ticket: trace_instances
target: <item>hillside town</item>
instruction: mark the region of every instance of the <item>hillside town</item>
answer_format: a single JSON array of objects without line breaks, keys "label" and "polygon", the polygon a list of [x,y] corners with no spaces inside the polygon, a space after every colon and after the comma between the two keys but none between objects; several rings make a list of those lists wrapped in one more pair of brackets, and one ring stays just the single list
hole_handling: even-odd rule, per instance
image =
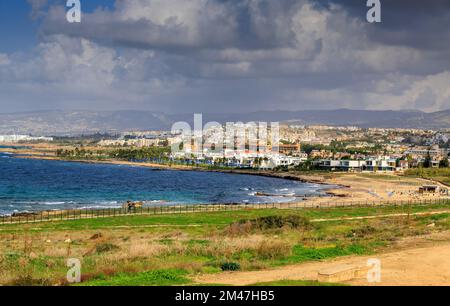
[{"label": "hillside town", "polygon": [[[400,172],[413,168],[437,168],[448,167],[449,161],[450,131],[445,130],[437,131],[431,130],[409,129],[363,128],[353,126],[343,127],[316,125],[312,126],[281,124],[278,131],[279,143],[275,148],[270,141],[273,136],[269,127],[267,133],[258,134],[253,140],[248,133],[228,135],[213,133],[213,129],[206,130],[200,135],[191,135],[187,142],[184,134],[180,131],[135,131],[125,132],[118,135],[106,135],[92,141],[90,145],[99,149],[90,153],[90,157],[101,156],[106,151],[120,148],[124,149],[161,148],[166,150],[152,161],[239,168],[269,170],[281,170],[286,169],[361,172]],[[39,142],[58,143],[59,137],[53,137],[18,135],[0,135],[0,143],[16,143]]]},{"label": "hillside town", "polygon": [[[353,172],[366,171],[372,172],[377,171],[387,172],[400,171],[420,167],[431,168],[448,167],[449,161],[449,146],[450,132],[413,129],[398,129],[346,127],[285,125],[281,125],[279,133],[280,143],[275,151],[270,142],[266,145],[258,139],[256,148],[252,149],[247,139],[244,145],[238,146],[235,139],[235,146],[231,149],[220,150],[203,147],[201,155],[195,146],[198,142],[194,139],[190,147],[170,155],[171,160],[185,161],[239,168],[278,169],[287,169],[291,168],[311,170],[349,171]],[[101,146],[110,147],[120,146],[124,147],[173,146],[183,141],[181,133],[159,132],[152,131],[148,132],[131,132],[125,133],[116,139],[104,140],[97,143]],[[220,141],[227,142],[222,139],[209,139],[207,130],[200,143],[213,142],[217,145]]]}]

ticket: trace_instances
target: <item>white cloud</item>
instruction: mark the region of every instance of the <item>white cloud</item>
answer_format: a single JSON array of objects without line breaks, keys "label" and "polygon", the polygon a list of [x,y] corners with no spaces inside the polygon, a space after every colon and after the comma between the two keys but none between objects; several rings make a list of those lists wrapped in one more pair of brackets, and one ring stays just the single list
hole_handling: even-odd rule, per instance
[{"label": "white cloud", "polygon": [[[65,108],[84,108],[97,107],[114,108],[143,107],[142,103],[152,101],[148,97],[152,95],[158,96],[167,92],[168,86],[173,90],[184,84],[175,78],[170,79],[159,71],[163,69],[158,61],[153,61],[153,52],[138,52],[130,50],[119,53],[112,48],[104,47],[82,38],[70,38],[60,35],[56,35],[39,44],[31,55],[27,57],[19,57],[8,66],[0,66],[0,104],[4,101],[11,101],[13,97],[34,108],[37,101],[45,107],[49,105]],[[155,75],[148,75],[152,70]]]},{"label": "white cloud", "polygon": [[393,105],[397,109],[421,109],[427,111],[433,111],[450,108],[450,71],[446,71],[441,73],[424,77],[412,82],[409,87],[404,90],[400,95],[385,97],[384,101],[385,106]]},{"label": "white cloud", "polygon": [[11,64],[9,63],[11,62],[7,54],[4,54],[0,53],[0,66]]},{"label": "white cloud", "polygon": [[[385,45],[373,42],[367,34],[369,25],[350,15],[341,6],[331,5],[328,9],[316,7],[311,0],[300,0],[287,2],[252,0],[248,0],[237,3],[232,1],[190,0],[140,0],[136,1],[117,1],[115,11],[98,10],[91,14],[84,14],[83,22],[75,27],[65,21],[62,7],[53,7],[45,20],[44,32],[50,34],[59,34],[82,37],[103,44],[154,51],[165,60],[167,65],[179,73],[204,78],[216,78],[233,77],[256,77],[303,76],[307,74],[352,72],[365,73],[385,73],[407,68],[413,73],[423,73],[417,69],[411,69],[416,62],[426,60],[419,51],[410,47]],[[229,67],[238,67],[237,71]]]}]

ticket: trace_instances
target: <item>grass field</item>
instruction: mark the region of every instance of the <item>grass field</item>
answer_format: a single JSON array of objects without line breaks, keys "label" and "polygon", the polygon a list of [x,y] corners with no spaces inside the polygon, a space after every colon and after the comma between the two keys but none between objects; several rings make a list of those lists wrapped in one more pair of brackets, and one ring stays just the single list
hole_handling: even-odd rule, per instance
[{"label": "grass field", "polygon": [[406,171],[405,175],[413,177],[419,177],[423,178],[436,180],[450,186],[450,168],[420,168],[416,169],[411,169]]},{"label": "grass field", "polygon": [[[237,270],[248,271],[349,255],[362,255],[375,253],[392,245],[400,238],[450,229],[450,214],[444,212],[428,216],[404,216],[358,220],[340,220],[313,222],[317,219],[331,219],[404,213],[437,212],[450,208],[445,204],[429,206],[330,209],[318,210],[287,210],[267,209],[185,214],[180,215],[137,216],[66,221],[20,225],[0,225],[0,285],[67,285],[65,278],[67,271],[66,262],[67,258],[79,258],[82,263],[82,285],[93,286],[150,285],[195,285],[192,277],[199,273],[217,273],[223,270]],[[307,281],[304,285],[316,285]]]}]

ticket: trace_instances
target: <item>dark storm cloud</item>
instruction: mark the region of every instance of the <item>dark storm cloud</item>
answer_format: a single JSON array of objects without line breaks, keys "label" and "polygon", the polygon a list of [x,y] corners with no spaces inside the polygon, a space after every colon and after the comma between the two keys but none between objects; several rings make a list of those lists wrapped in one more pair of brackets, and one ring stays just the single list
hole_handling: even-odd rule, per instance
[{"label": "dark storm cloud", "polygon": [[[241,49],[267,49],[291,46],[295,38],[291,28],[292,18],[301,4],[306,2],[302,0],[260,1],[211,0],[213,1],[191,1],[196,7],[188,7],[196,14],[195,20],[191,20],[180,11],[175,5],[159,3],[173,10],[174,14],[161,22],[157,22],[149,16],[154,7],[148,6],[149,15],[128,12],[124,14],[112,13],[108,10],[83,15],[83,22],[79,24],[67,24],[62,6],[55,6],[49,13],[43,24],[41,31],[45,35],[62,34],[89,38],[116,46],[146,49],[160,49],[171,52],[188,52],[200,49],[219,49],[235,47]],[[127,11],[126,1],[117,1],[117,11]],[[195,23],[196,37],[192,37],[192,23]]]},{"label": "dark storm cloud", "polygon": [[29,56],[13,54],[0,54],[0,104],[13,96],[23,108],[33,108],[31,101],[39,107],[122,109],[127,108],[161,110],[172,112],[201,111],[247,111],[269,109],[343,108],[410,109],[436,110],[450,107],[450,1],[382,0],[382,24],[369,24],[366,20],[366,0],[168,0],[118,0],[112,7],[83,10],[82,24],[69,24],[65,18],[65,7],[57,0],[44,7],[41,0],[30,0],[41,17],[41,42]]},{"label": "dark storm cloud", "polygon": [[[187,8],[161,3],[151,6],[152,1],[136,1],[149,4],[140,14],[130,9],[130,5],[126,5],[127,1],[117,1],[115,13],[107,10],[85,15],[81,24],[67,24],[62,7],[58,6],[49,12],[41,31],[46,35],[62,34],[74,37],[82,37],[114,47],[122,47],[157,50],[188,56],[191,60],[205,50],[219,50],[235,48],[242,51],[249,50],[263,50],[268,51],[279,48],[296,48],[300,45],[310,45],[309,52],[303,54],[304,59],[311,60],[311,54],[319,54],[323,46],[324,36],[305,41],[295,35],[295,31],[306,31],[293,26],[293,21],[300,8],[307,3],[311,3],[316,11],[330,11],[333,5],[338,5],[352,18],[361,22],[360,29],[365,39],[378,45],[408,47],[418,50],[434,52],[427,55],[427,62],[417,63],[416,73],[433,73],[442,68],[442,62],[450,56],[450,0],[434,0],[426,1],[382,0],[382,23],[369,26],[365,20],[367,9],[365,0],[307,0],[257,1],[213,0],[211,1],[192,1],[197,6],[186,9],[197,14],[188,17],[179,11]],[[350,36],[352,24],[346,29],[342,22],[351,22],[351,20],[342,20],[341,15],[336,21],[328,17],[328,30],[347,31]],[[158,6],[164,6],[173,11],[173,15],[162,21],[151,14],[156,7],[156,15]],[[351,38],[343,36],[343,40]],[[206,56],[212,56],[210,51]]]},{"label": "dark storm cloud", "polygon": [[[368,28],[370,37],[375,41],[391,45],[403,45],[426,50],[432,50],[443,51],[444,48],[450,49],[450,1],[446,0],[381,0],[382,8],[382,23],[374,27]],[[339,1],[331,0],[316,0],[322,5],[329,5],[332,3],[342,6],[354,17],[364,19],[366,15],[367,9],[364,5],[365,0],[343,0]]]}]

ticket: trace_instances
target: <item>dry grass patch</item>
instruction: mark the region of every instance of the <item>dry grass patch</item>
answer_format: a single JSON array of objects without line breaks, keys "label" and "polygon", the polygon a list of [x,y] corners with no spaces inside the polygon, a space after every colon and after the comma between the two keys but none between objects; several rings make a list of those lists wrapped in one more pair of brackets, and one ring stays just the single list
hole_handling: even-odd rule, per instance
[{"label": "dry grass patch", "polygon": [[154,257],[162,255],[169,253],[170,249],[169,246],[158,243],[149,242],[143,243],[139,241],[133,241],[129,247],[128,253],[129,257],[133,258],[137,257],[148,258]]},{"label": "dry grass patch", "polygon": [[188,249],[188,254],[196,256],[201,256],[223,258],[230,258],[237,253],[248,251],[253,251],[257,249],[260,243],[262,243],[266,238],[261,235],[250,235],[252,236],[240,237],[225,237],[221,239],[217,238],[212,239],[208,245],[201,245],[197,244],[192,246]]},{"label": "dry grass patch", "polygon": [[288,257],[292,252],[292,245],[286,242],[278,240],[265,240],[260,243],[256,249],[256,253],[259,258],[267,260],[282,259]]}]

